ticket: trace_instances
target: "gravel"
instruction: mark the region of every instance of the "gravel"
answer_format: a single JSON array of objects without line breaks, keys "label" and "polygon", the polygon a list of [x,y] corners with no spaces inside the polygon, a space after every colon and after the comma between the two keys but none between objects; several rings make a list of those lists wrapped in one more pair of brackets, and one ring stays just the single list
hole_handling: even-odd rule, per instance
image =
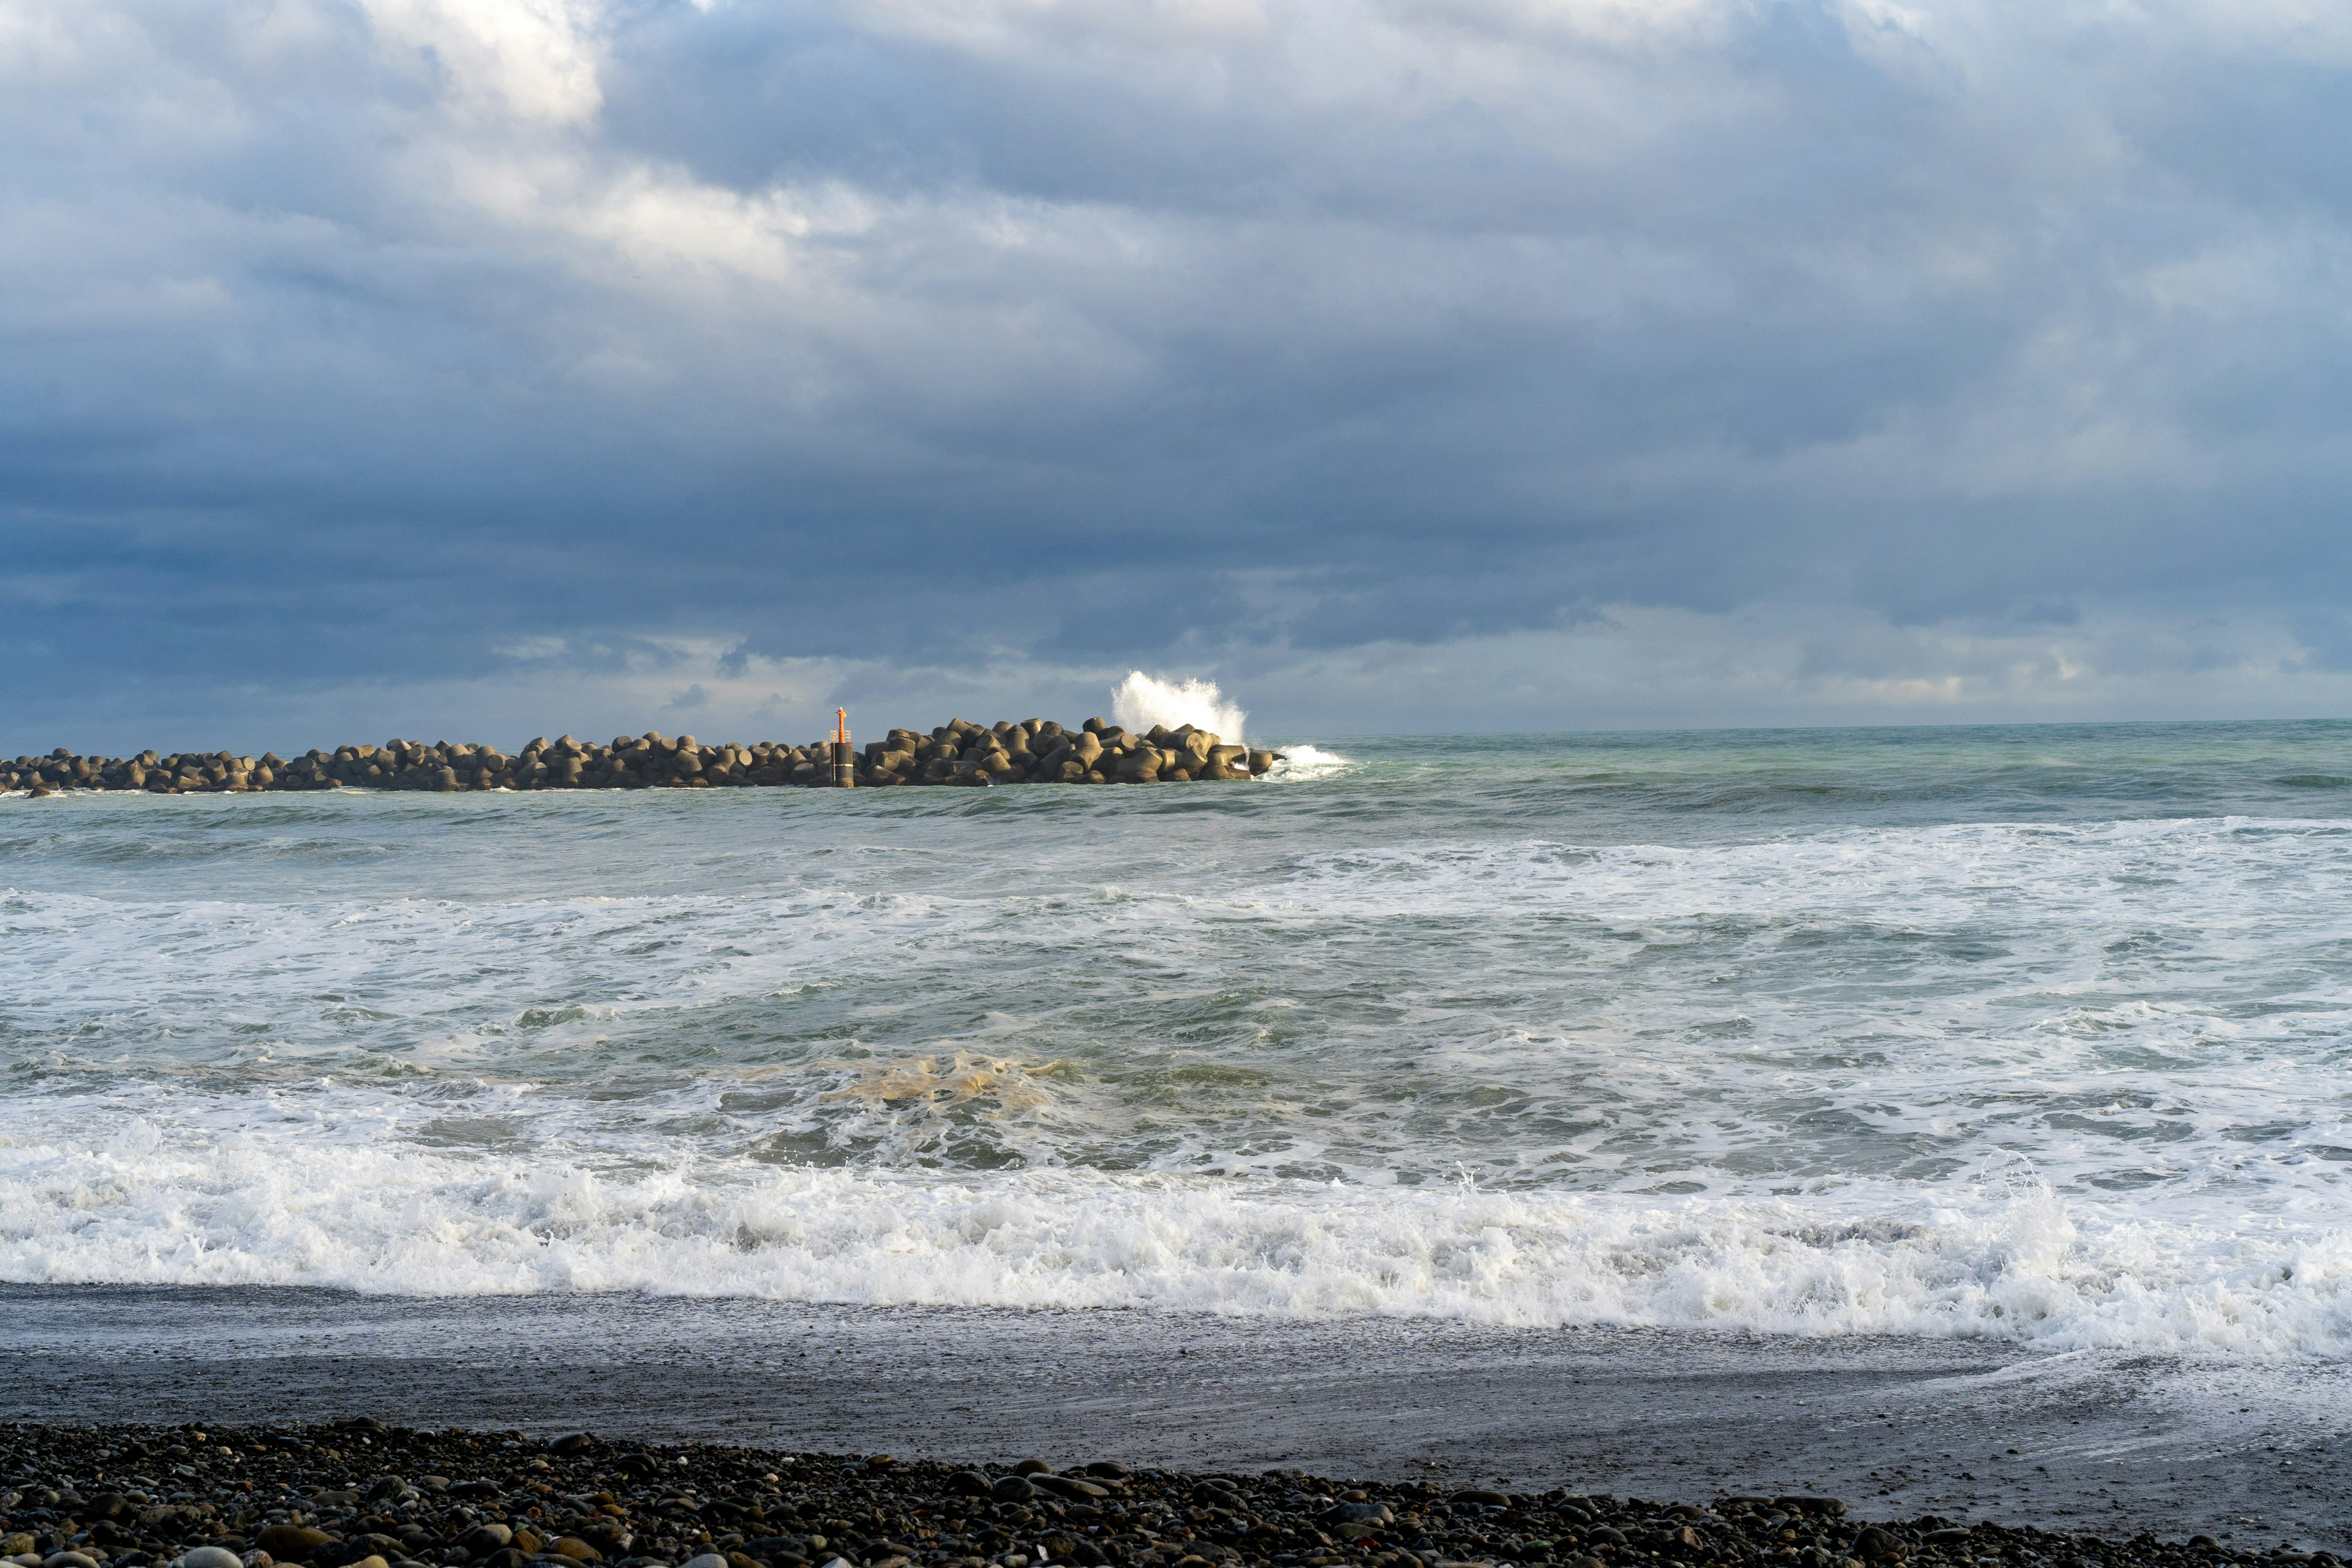
[{"label": "gravel", "polygon": [[341,1568],[1036,1568],[1043,1564],[1129,1568],[1435,1568],[1436,1564],[1793,1563],[2102,1564],[2311,1563],[2337,1568],[2329,1553],[2231,1551],[2201,1535],[2185,1542],[2114,1539],[1942,1519],[1861,1520],[1832,1498],[1726,1496],[1680,1502],[1333,1479],[1293,1470],[1221,1474],[1128,1468],[1111,1458],[1056,1473],[1040,1461],[960,1464],[697,1444],[654,1445],[578,1433],[546,1441],[510,1432],[406,1430],[363,1419],[308,1427],[0,1425],[0,1556],[26,1568],[143,1568],[147,1565]]}]

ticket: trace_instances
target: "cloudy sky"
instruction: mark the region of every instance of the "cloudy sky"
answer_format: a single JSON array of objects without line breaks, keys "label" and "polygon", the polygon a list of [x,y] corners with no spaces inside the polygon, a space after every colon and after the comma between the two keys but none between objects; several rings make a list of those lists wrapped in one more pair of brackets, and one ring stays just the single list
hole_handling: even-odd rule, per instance
[{"label": "cloudy sky", "polygon": [[871,724],[1097,711],[1128,668],[1218,679],[1269,732],[2351,713],[2352,9],[2326,0],[0,0],[0,750],[642,731],[799,738],[838,700]]}]

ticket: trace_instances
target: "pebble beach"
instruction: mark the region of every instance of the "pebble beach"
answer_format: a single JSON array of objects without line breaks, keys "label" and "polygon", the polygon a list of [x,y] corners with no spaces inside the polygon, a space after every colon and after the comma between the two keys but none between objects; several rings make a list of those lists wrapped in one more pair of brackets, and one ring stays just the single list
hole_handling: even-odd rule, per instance
[{"label": "pebble beach", "polygon": [[650,1445],[576,1432],[541,1438],[517,1431],[416,1431],[362,1418],[303,1427],[0,1426],[0,1503],[6,1510],[0,1555],[16,1568],[1439,1568],[1443,1565],[1685,1563],[2079,1565],[2337,1563],[2331,1553],[2231,1552],[2210,1538],[2116,1540],[1938,1518],[1863,1518],[1836,1498],[1738,1496],[1671,1500],[1335,1479],[1291,1469],[1235,1475],[1132,1468],[1110,1457],[1059,1470],[1035,1458],[961,1463],[707,1445]]}]

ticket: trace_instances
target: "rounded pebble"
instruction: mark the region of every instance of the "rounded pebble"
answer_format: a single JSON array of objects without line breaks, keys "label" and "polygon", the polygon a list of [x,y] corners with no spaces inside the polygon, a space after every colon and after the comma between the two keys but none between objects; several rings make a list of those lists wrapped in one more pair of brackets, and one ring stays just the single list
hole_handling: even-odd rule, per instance
[{"label": "rounded pebble", "polygon": [[[113,1563],[212,1568],[1002,1568],[1046,1563],[1079,1568],[1423,1568],[1436,1564],[1580,1568],[1644,1562],[1798,1564],[2128,1562],[2137,1568],[2252,1564],[2255,1556],[2203,1541],[2187,1545],[1935,1517],[1849,1518],[1841,1500],[1807,1495],[1718,1495],[1706,1501],[1663,1502],[1552,1489],[1447,1486],[1419,1479],[1339,1481],[1296,1469],[1192,1475],[1097,1460],[1063,1476],[1033,1460],[1016,1476],[1003,1455],[967,1468],[919,1458],[785,1452],[714,1443],[618,1446],[574,1433],[562,1452],[543,1435],[405,1429],[360,1422],[269,1428],[12,1426],[7,1433],[14,1475],[59,1479],[1,1489],[0,1568],[100,1568],[93,1552],[66,1550],[86,1522]],[[98,1486],[169,1471],[168,1506]],[[2330,1560],[2280,1549],[2263,1560],[2279,1564]],[[68,1477],[86,1477],[84,1496],[68,1492]]]}]

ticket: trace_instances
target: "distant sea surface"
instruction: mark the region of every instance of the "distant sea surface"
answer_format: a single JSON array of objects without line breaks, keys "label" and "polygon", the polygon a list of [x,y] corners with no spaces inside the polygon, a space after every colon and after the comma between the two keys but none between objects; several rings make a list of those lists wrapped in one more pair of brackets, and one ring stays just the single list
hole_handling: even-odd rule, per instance
[{"label": "distant sea surface", "polygon": [[2319,722],[1327,740],[1262,783],[1111,788],[0,799],[0,1279],[304,1285],[392,1293],[649,1292],[847,1302],[1153,1308],[1319,1319],[1376,1313],[1521,1325],[1604,1323],[1936,1336],[2283,1360],[2352,1349],[2352,725]]}]

